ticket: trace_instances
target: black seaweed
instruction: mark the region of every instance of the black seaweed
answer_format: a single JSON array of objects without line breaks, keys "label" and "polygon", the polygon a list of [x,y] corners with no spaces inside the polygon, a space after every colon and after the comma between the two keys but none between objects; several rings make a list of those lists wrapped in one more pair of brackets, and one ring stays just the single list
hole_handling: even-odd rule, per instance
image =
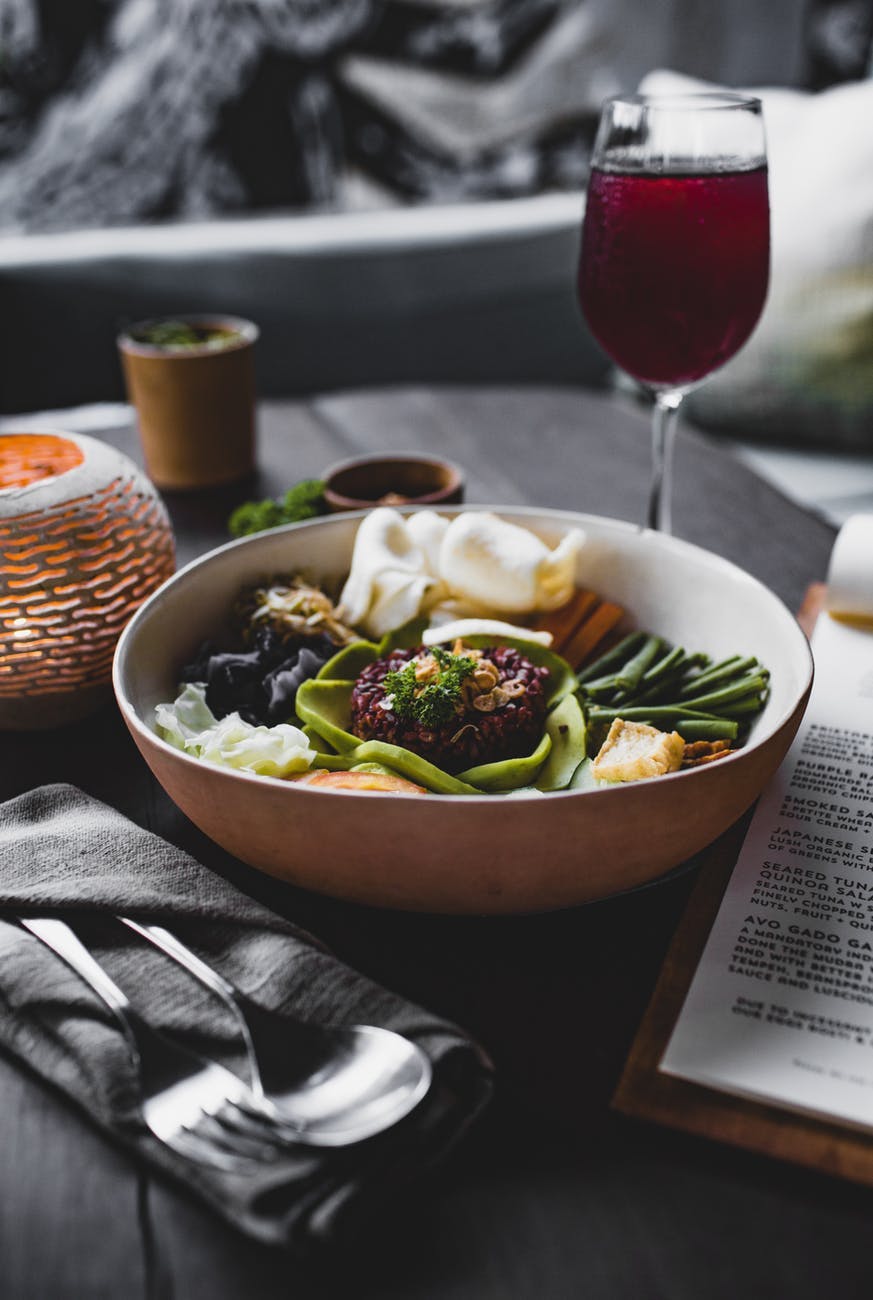
[{"label": "black seaweed", "polygon": [[297,690],[304,681],[315,676],[322,666],[336,653],[337,647],[325,636],[289,639],[281,637],[269,626],[256,632],[250,651],[224,651],[209,641],[203,644],[194,660],[183,668],[180,679],[184,682],[206,682],[206,704],[218,720],[235,711],[252,724],[273,725],[294,720],[294,706]]}]

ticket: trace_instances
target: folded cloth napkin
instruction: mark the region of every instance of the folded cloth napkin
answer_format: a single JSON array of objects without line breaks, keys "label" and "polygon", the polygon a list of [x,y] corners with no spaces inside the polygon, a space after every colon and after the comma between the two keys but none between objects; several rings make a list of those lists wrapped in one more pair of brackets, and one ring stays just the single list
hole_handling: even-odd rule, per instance
[{"label": "folded cloth napkin", "polygon": [[[69,1097],[105,1132],[178,1180],[245,1233],[301,1252],[334,1239],[368,1218],[417,1172],[447,1152],[489,1098],[491,1073],[484,1054],[463,1031],[392,994],[341,963],[311,937],[246,896],[186,854],[70,785],[51,785],[0,804],[0,911],[9,919],[0,919],[0,1045]],[[425,1100],[395,1129],[343,1150],[296,1147],[292,1163],[251,1176],[228,1175],[189,1163],[144,1131],[138,1120],[136,1076],[123,1034],[109,1011],[71,969],[11,918],[22,912],[60,915],[69,921],[151,1024],[180,1036],[186,1044],[233,1067],[240,1059],[238,1034],[224,1005],[179,967],[106,915],[119,913],[163,924],[262,1006],[298,1019],[337,1024],[369,1023],[395,1029],[415,1040],[431,1057],[435,1080]]]}]

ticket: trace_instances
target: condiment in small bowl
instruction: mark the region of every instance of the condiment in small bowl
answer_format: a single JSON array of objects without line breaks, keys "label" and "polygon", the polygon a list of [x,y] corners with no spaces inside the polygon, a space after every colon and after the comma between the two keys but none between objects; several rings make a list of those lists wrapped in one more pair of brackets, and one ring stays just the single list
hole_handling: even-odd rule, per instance
[{"label": "condiment in small bowl", "polygon": [[462,473],[458,467],[445,460],[410,454],[378,454],[343,461],[329,468],[325,473],[324,497],[332,513],[369,508],[379,505],[440,505],[457,504],[463,501],[464,485]]}]

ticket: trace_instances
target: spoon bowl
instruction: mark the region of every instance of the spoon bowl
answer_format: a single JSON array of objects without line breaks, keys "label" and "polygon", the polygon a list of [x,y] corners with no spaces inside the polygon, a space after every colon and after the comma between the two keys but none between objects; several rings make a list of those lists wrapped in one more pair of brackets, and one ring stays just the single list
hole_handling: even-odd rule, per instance
[{"label": "spoon bowl", "polygon": [[[275,1107],[276,1113],[310,1145],[341,1146],[364,1140],[396,1124],[416,1106],[429,1089],[432,1073],[429,1059],[419,1046],[393,1031],[367,1025],[344,1027],[296,1026],[292,1041],[285,1026],[284,1041],[275,1037],[273,1049],[258,1054],[265,1098]],[[251,1006],[246,1013],[251,1026]]]}]

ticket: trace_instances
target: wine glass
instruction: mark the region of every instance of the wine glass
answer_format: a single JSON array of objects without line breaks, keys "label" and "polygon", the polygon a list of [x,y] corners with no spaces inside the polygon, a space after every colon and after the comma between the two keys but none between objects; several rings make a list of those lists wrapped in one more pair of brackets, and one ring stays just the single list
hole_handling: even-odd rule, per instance
[{"label": "wine glass", "polygon": [[653,469],[647,520],[649,527],[671,532],[671,473],[676,417],[684,395],[739,351],[757,323],[765,301],[769,275],[769,216],[766,150],[761,102],[755,98],[727,92],[662,96],[634,95],[610,99],[603,107],[594,148],[583,229],[578,285],[580,305],[594,336],[614,361],[653,396]]}]

